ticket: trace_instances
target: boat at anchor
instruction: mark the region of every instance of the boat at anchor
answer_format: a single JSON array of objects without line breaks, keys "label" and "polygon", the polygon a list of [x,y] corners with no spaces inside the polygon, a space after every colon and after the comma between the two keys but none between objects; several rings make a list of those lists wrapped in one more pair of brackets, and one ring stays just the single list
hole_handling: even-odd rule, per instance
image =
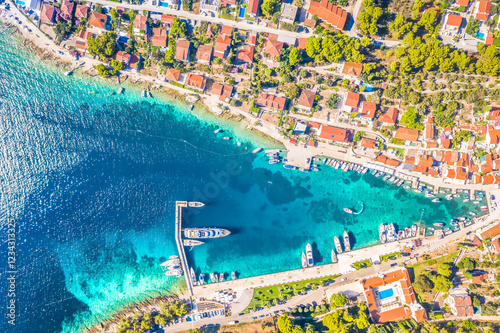
[{"label": "boat at anchor", "polygon": [[342,249],[339,239],[336,235],[334,238],[334,242],[337,253],[340,254],[343,252]]},{"label": "boat at anchor", "polygon": [[314,266],[314,262],[313,255],[312,246],[308,243],[306,247],[306,248],[307,266],[310,267]]},{"label": "boat at anchor", "polygon": [[332,249],[331,253],[331,257],[332,263],[337,263],[338,261],[337,254],[336,256],[335,250]]},{"label": "boat at anchor", "polygon": [[183,229],[185,238],[195,238],[199,239],[210,238],[217,238],[224,237],[232,233],[228,230],[220,228],[185,228],[187,229]]},{"label": "boat at anchor", "polygon": [[305,268],[307,267],[307,258],[304,252],[302,252],[301,261],[302,267]]},{"label": "boat at anchor", "polygon": [[350,251],[350,246],[349,235],[347,231],[344,231],[343,237],[345,250],[346,252],[349,251]]}]

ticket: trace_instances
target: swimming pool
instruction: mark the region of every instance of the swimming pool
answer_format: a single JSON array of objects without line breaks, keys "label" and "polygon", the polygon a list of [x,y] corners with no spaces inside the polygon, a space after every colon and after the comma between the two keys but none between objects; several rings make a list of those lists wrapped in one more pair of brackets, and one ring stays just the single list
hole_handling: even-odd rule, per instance
[{"label": "swimming pool", "polygon": [[381,300],[387,298],[394,296],[394,292],[392,288],[388,289],[382,291],[379,291],[379,297]]},{"label": "swimming pool", "polygon": [[239,14],[238,16],[241,18],[244,18],[245,16],[245,14],[246,8],[242,7],[240,7]]},{"label": "swimming pool", "polygon": [[476,37],[482,39],[486,38],[485,37],[485,34],[481,32],[477,32]]},{"label": "swimming pool", "polygon": [[168,8],[169,7],[169,3],[167,2],[165,2],[159,1],[159,5],[162,7],[167,7]]},{"label": "swimming pool", "polygon": [[365,92],[369,92],[373,91],[373,87],[374,86],[365,84],[363,85],[365,88],[364,92],[365,90]]},{"label": "swimming pool", "polygon": [[16,4],[23,5],[24,7],[25,3],[26,2],[19,0],[17,0],[16,3]]}]

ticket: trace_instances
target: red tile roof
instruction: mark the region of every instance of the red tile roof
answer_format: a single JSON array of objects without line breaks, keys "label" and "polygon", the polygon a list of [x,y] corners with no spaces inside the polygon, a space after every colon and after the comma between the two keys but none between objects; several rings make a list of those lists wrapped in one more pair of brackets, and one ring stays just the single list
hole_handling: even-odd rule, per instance
[{"label": "red tile roof", "polygon": [[86,18],[88,14],[88,7],[84,5],[81,5],[77,4],[74,16],[77,18]]},{"label": "red tile roof", "polygon": [[134,68],[132,69],[137,69],[138,65],[139,67],[140,58],[137,56],[133,54],[131,54],[131,57],[129,63],[129,67]]},{"label": "red tile roof", "polygon": [[248,40],[248,44],[252,45],[256,45],[257,41],[257,35],[253,35],[249,36]]},{"label": "red tile roof", "polygon": [[197,88],[203,91],[205,89],[206,83],[206,78],[202,76],[195,74],[188,74],[186,78],[185,84],[189,86]]},{"label": "red tile roof", "polygon": [[233,28],[231,27],[226,25],[222,25],[221,32],[223,34],[231,35],[233,30]]},{"label": "red tile roof", "polygon": [[398,113],[398,109],[394,107],[388,107],[386,111],[380,115],[378,120],[383,123],[391,124],[395,124],[397,119]]},{"label": "red tile roof", "polygon": [[165,29],[157,28],[153,28],[152,31],[152,46],[161,47],[166,47],[167,45],[167,32]]},{"label": "red tile roof", "polygon": [[491,243],[495,249],[497,254],[500,254],[500,239],[498,238],[497,238],[493,240],[492,239]]},{"label": "red tile roof", "polygon": [[355,76],[358,77],[361,75],[363,67],[363,64],[354,62],[351,62],[345,61],[342,70],[342,74]]},{"label": "red tile roof", "polygon": [[443,147],[443,148],[447,149],[451,147],[451,139],[441,139],[441,144]]},{"label": "red tile roof", "polygon": [[403,140],[407,141],[411,141],[413,142],[417,141],[419,135],[418,130],[401,127],[399,127],[396,131],[394,135],[394,138]]},{"label": "red tile roof", "polygon": [[225,98],[230,98],[233,90],[233,86],[229,85],[225,85],[217,83],[214,83],[212,86],[211,93],[216,95],[219,96],[219,100],[224,101],[227,99]]},{"label": "red tile roof", "polygon": [[75,41],[75,48],[81,50],[86,50],[88,47],[87,43],[83,41],[77,41],[79,40]]},{"label": "red tile roof", "polygon": [[[500,223],[497,223],[496,225],[480,234],[481,238],[484,240],[491,238],[500,234]],[[483,178],[486,177],[485,175]]]},{"label": "red tile roof", "polygon": [[273,57],[277,57],[281,55],[281,51],[284,45],[284,43],[274,40],[268,39],[264,45],[262,52],[266,53],[271,56]]},{"label": "red tile roof", "polygon": [[373,102],[362,101],[362,106],[360,116],[366,118],[373,119],[375,115],[377,108],[377,104]]},{"label": "red tile roof", "polygon": [[484,13],[489,15],[491,11],[491,2],[487,1],[479,1],[478,4],[478,12],[480,13]]},{"label": "red tile roof", "polygon": [[478,20],[484,21],[488,20],[488,14],[482,13],[476,13],[475,18]]},{"label": "red tile roof", "polygon": [[122,51],[118,51],[116,55],[116,60],[122,62],[126,65],[128,65],[130,58],[130,54],[127,53]]},{"label": "red tile roof", "polygon": [[425,137],[423,137],[427,140],[435,138],[434,137],[434,127],[433,125],[429,123],[430,124],[426,124],[425,131]]},{"label": "red tile roof", "polygon": [[89,25],[98,28],[105,29],[105,25],[106,23],[107,17],[105,14],[101,14],[96,12],[92,12],[89,21]]},{"label": "red tile roof", "polygon": [[180,70],[179,70],[172,68],[168,68],[166,72],[165,78],[170,81],[178,81],[180,76]]},{"label": "red tile roof", "polygon": [[345,105],[350,107],[353,108],[357,108],[360,100],[360,95],[356,93],[348,92],[347,93],[345,103]]},{"label": "red tile roof", "polygon": [[320,128],[319,133],[319,137],[322,139],[330,140],[338,142],[348,142],[349,137],[348,136],[349,133],[346,129],[324,125],[323,124]]},{"label": "red tile roof", "polygon": [[377,141],[370,139],[362,137],[360,145],[365,148],[374,149],[377,145]]},{"label": "red tile roof", "polygon": [[456,3],[457,5],[467,7],[469,3],[469,0],[457,0]]},{"label": "red tile roof", "polygon": [[453,14],[448,14],[446,25],[454,26],[456,27],[460,27],[462,24],[462,16]]},{"label": "red tile roof", "polygon": [[186,40],[182,39],[177,41],[175,59],[183,61],[185,61],[189,60],[189,54],[190,42]]},{"label": "red tile roof", "polygon": [[212,47],[208,45],[199,45],[199,46],[196,53],[196,58],[198,61],[209,62],[210,62],[212,55]]},{"label": "red tile roof", "polygon": [[64,14],[71,16],[74,8],[74,3],[73,3],[69,1],[65,0],[66,1],[63,1],[60,10],[61,8],[61,13]]},{"label": "red tile roof", "polygon": [[167,15],[161,15],[161,22],[165,24],[165,23],[171,25],[173,23],[174,17],[175,16]]},{"label": "red tile roof", "polygon": [[274,108],[280,110],[284,110],[285,105],[286,101],[286,98],[276,96],[261,92],[258,96],[256,103],[260,105]]},{"label": "red tile roof", "polygon": [[299,49],[304,50],[306,49],[307,42],[307,38],[298,38],[298,45]]},{"label": "red tile roof", "polygon": [[312,108],[313,105],[315,101],[316,93],[306,90],[302,90],[302,92],[298,99],[297,105],[299,105],[308,108]]},{"label": "red tile roof", "polygon": [[140,15],[136,15],[134,21],[134,29],[144,30],[145,31],[146,29],[147,17],[139,14]]},{"label": "red tile roof", "polygon": [[50,5],[44,4],[42,7],[42,9],[40,15],[40,20],[43,21],[48,22],[52,22],[54,15],[55,11],[55,7]]},{"label": "red tile roof", "polygon": [[494,41],[494,34],[492,33],[487,33],[487,35],[485,41],[485,45],[493,45]]},{"label": "red tile roof", "polygon": [[321,2],[311,1],[308,12],[313,15],[317,15],[321,19],[326,22],[330,24],[334,27],[338,29],[343,30],[346,24],[348,17],[348,13],[341,8],[334,5],[326,0],[322,0]]},{"label": "red tile roof", "polygon": [[238,49],[237,56],[237,60],[241,61],[242,62],[252,63],[253,62],[254,54],[255,47],[252,45],[244,45]]},{"label": "red tile roof", "polygon": [[80,30],[79,34],[78,32],[78,37],[85,40],[89,40],[87,39],[92,36],[92,33],[89,32],[85,30]]},{"label": "red tile roof", "polygon": [[471,316],[474,314],[474,310],[473,310],[471,297],[467,295],[458,295],[456,296],[451,296],[454,298],[455,306],[455,307],[457,311],[457,316]]},{"label": "red tile roof", "polygon": [[257,14],[260,2],[260,0],[249,0],[248,9],[248,14],[252,14],[256,16]]}]

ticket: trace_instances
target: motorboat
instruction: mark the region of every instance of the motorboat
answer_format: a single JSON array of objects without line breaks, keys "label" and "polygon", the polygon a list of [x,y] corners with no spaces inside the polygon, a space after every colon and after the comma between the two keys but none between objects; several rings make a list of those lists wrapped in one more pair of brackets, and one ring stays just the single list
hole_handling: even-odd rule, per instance
[{"label": "motorboat", "polygon": [[472,216],[476,216],[477,214],[474,212],[470,212],[468,213]]},{"label": "motorboat", "polygon": [[344,208],[344,210],[343,208],[344,212],[351,214],[354,212],[352,210],[348,208]]},{"label": "motorboat", "polygon": [[222,138],[225,140],[229,140],[232,138],[230,137],[226,137],[228,136]]},{"label": "motorboat", "polygon": [[343,238],[345,250],[346,252],[351,250],[350,246],[349,235],[347,231],[344,231]]},{"label": "motorboat", "polygon": [[314,262],[313,255],[312,246],[308,243],[306,246],[306,250],[307,266],[310,267],[314,266]]},{"label": "motorboat", "polygon": [[282,166],[286,169],[291,170],[296,170],[296,167],[291,165],[285,164]]},{"label": "motorboat", "polygon": [[386,232],[386,228],[384,224],[380,224],[379,229],[379,238],[381,243],[385,243],[387,240]]},{"label": "motorboat", "polygon": [[224,273],[220,273],[219,282],[223,282],[224,278]]},{"label": "motorboat", "polygon": [[254,154],[259,152],[262,151],[262,148],[256,148],[251,152]]},{"label": "motorboat", "polygon": [[417,234],[417,228],[418,228],[416,224],[413,224],[411,228],[411,233],[412,237],[415,237]]},{"label": "motorboat", "polygon": [[443,227],[444,225],[444,223],[434,223],[433,225],[437,227]]},{"label": "motorboat", "polygon": [[218,238],[228,236],[231,232],[228,230],[220,228],[185,228],[187,229],[183,229],[184,235],[187,238],[195,238],[199,239],[212,238]]},{"label": "motorboat", "polygon": [[232,280],[235,280],[236,278],[235,272],[233,272],[235,271],[231,272],[231,276]]},{"label": "motorboat", "polygon": [[214,131],[214,134],[216,134],[224,131],[221,129],[217,129]]},{"label": "motorboat", "polygon": [[332,249],[331,253],[331,257],[332,263],[337,263],[338,261],[337,254],[336,256],[335,250]]},{"label": "motorboat", "polygon": [[435,198],[430,202],[436,203],[441,202],[441,199],[439,198]]},{"label": "motorboat", "polygon": [[197,283],[195,273],[193,268],[191,266],[190,271],[190,277],[193,285],[196,285],[196,281]]},{"label": "motorboat", "polygon": [[342,249],[339,239],[336,235],[334,238],[334,242],[335,248],[338,254],[342,253],[343,252]]},{"label": "motorboat", "polygon": [[215,277],[214,273],[210,273],[210,276],[211,282],[215,282]]},{"label": "motorboat", "polygon": [[280,163],[280,160],[278,159],[271,159],[267,162],[270,164],[275,164]]},{"label": "motorboat", "polygon": [[302,252],[301,261],[302,267],[305,268],[307,267],[307,258],[304,252]]}]

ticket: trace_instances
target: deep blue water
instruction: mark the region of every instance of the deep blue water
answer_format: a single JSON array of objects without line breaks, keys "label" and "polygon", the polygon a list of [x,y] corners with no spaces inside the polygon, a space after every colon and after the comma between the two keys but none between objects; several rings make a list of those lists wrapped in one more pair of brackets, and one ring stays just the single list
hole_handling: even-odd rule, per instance
[{"label": "deep blue water", "polygon": [[[268,165],[264,157],[249,153],[256,146],[277,147],[277,145],[245,130],[244,125],[221,121],[201,111],[192,114],[183,107],[155,99],[139,99],[139,91],[128,87],[123,96],[107,96],[118,88],[102,81],[79,76],[65,77],[62,70],[29,56],[8,33],[0,37],[0,179],[1,185],[0,211],[2,223],[1,272],[0,293],[7,301],[7,220],[15,219],[17,226],[16,326],[10,326],[5,319],[0,324],[0,332],[74,332],[109,315],[121,306],[153,296],[175,291],[180,280],[166,277],[157,265],[176,252],[174,237],[174,201],[179,200],[201,200],[208,204],[203,209],[187,209],[184,224],[191,226],[215,226],[229,228],[232,236],[211,241],[188,252],[188,259],[198,272],[238,272],[241,277],[299,268],[301,251],[309,241],[314,246],[316,262],[328,264],[334,236],[349,230],[354,249],[377,242],[379,223],[396,222],[401,228],[421,219],[426,223],[443,222],[466,213],[472,208],[454,200],[432,205],[429,199],[386,183],[379,178],[323,167],[321,172],[308,174],[286,171],[279,165]],[[342,208],[355,206],[360,199],[365,203],[365,212],[356,216],[343,213]],[[224,134],[212,133],[218,127],[226,129]],[[227,142],[220,138],[226,134],[235,139]],[[2,301],[0,311],[8,311]]]}]

